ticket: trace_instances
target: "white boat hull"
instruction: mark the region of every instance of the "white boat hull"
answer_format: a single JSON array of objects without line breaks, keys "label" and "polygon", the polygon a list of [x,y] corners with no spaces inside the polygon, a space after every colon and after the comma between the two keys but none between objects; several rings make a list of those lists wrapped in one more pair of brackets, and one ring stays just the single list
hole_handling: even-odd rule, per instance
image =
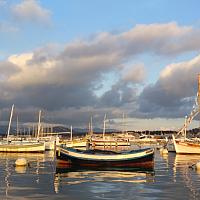
[{"label": "white boat hull", "polygon": [[180,141],[176,140],[173,136],[173,141],[176,153],[181,154],[200,154],[200,144],[198,144],[186,141]]},{"label": "white boat hull", "polygon": [[45,143],[37,143],[29,142],[31,143],[27,142],[18,142],[14,143],[0,143],[0,152],[44,152],[45,150]]}]

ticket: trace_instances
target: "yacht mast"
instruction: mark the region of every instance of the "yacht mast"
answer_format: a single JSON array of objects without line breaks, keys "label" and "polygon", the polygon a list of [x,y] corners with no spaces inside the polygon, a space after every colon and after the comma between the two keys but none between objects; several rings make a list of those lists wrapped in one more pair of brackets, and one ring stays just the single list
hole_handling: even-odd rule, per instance
[{"label": "yacht mast", "polygon": [[38,126],[37,135],[37,139],[38,141],[39,137],[41,126],[41,111],[40,109],[39,113]]},{"label": "yacht mast", "polygon": [[11,110],[9,123],[8,127],[7,136],[7,143],[9,139],[10,130],[12,119],[14,107],[14,105],[13,103]]},{"label": "yacht mast", "polygon": [[73,140],[73,130],[71,125],[70,138],[71,143]]},{"label": "yacht mast", "polygon": [[93,120],[91,115],[90,129],[90,135],[94,134],[93,133]]},{"label": "yacht mast", "polygon": [[106,123],[106,115],[105,113],[103,124],[104,124],[103,127],[103,141],[105,139],[105,135]]},{"label": "yacht mast", "polygon": [[197,99],[198,106],[200,107],[200,74],[198,74],[198,86]]}]

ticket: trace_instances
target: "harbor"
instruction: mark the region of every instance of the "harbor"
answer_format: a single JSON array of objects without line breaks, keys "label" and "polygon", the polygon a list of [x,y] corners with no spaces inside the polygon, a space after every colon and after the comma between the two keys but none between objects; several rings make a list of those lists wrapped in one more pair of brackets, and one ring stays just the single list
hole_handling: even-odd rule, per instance
[{"label": "harbor", "polygon": [[[137,199],[185,199],[200,199],[200,194],[199,189],[200,185],[199,176],[199,172],[191,168],[192,165],[200,160],[200,155],[177,155],[174,153],[170,153],[166,155],[161,155],[159,151],[155,151],[155,165],[153,171],[129,170],[131,171],[99,170],[74,170],[56,168],[56,164],[53,156],[53,152],[40,153],[34,154],[12,154],[0,153],[0,179],[1,183],[0,192],[0,199],[63,199],[67,197],[69,199],[80,199],[80,192],[81,194],[81,199],[106,199],[110,198],[121,199],[131,199],[132,196]],[[24,157],[29,161],[30,165],[25,167],[17,167],[13,165],[18,157]]]},{"label": "harbor", "polygon": [[157,0],[147,1],[135,1],[129,0],[123,1],[109,0],[87,1],[10,0],[0,0],[0,188],[0,200],[141,200],[200,200],[200,38],[199,13],[200,1],[196,0],[188,1]]},{"label": "harbor", "polygon": [[[59,132],[51,125],[51,129],[46,128],[46,134],[41,119],[41,109],[39,112],[37,125],[37,129],[30,129],[22,135],[19,134],[19,124],[12,130],[12,121],[14,110],[14,104],[11,108],[7,131],[1,139],[0,144],[0,178],[1,182],[0,199],[27,199],[31,198],[44,199],[62,199],[67,196],[70,199],[79,198],[81,193],[81,199],[106,199],[110,198],[121,199],[129,199],[133,196],[142,199],[196,199],[200,198],[199,186],[200,162],[199,139],[196,137],[190,137],[194,130],[187,130],[195,116],[199,114],[200,98],[200,75],[198,75],[198,90],[196,98],[196,103],[191,112],[185,119],[183,126],[175,132],[166,131],[156,132],[147,131],[143,132],[129,131],[106,131],[106,115],[104,116],[103,125],[103,129],[98,133],[93,129],[92,118],[91,119],[88,130],[82,134],[75,133],[72,126],[66,130]],[[116,190],[121,187],[126,189]],[[176,197],[173,196],[176,191]]]}]

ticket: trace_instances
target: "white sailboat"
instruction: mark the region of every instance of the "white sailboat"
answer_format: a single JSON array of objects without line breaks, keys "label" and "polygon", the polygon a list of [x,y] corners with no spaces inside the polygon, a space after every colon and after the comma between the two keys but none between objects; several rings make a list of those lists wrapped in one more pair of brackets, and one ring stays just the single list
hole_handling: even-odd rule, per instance
[{"label": "white sailboat", "polygon": [[[195,106],[193,106],[193,109],[189,116],[185,118],[185,122],[184,125],[178,133],[177,133],[176,137],[176,139],[174,135],[172,135],[174,145],[176,153],[181,154],[200,154],[200,145],[199,140],[193,138],[189,139],[187,137],[187,128],[192,121],[195,116],[199,113],[200,109],[200,73],[198,76],[198,89],[197,98]],[[177,138],[180,134],[181,135],[183,136],[181,138]]]},{"label": "white sailboat", "polygon": [[86,143],[87,143],[85,138],[85,140],[83,139],[73,139],[73,129],[71,125],[70,132],[70,140],[66,142],[66,146],[69,147],[86,147]]},{"label": "white sailboat", "polygon": [[93,134],[91,138],[90,142],[92,146],[130,146],[130,142],[127,140],[123,138],[117,137],[118,136],[114,137],[109,135],[110,136],[106,136],[106,114],[105,114],[103,122],[103,131],[102,136],[95,135]]},{"label": "white sailboat", "polygon": [[13,103],[11,110],[9,124],[8,126],[7,137],[6,141],[1,141],[0,144],[0,152],[44,152],[45,150],[45,144],[40,142],[34,141],[36,142],[30,141],[18,141],[14,141],[10,140],[10,130],[12,119],[14,107],[14,105]]},{"label": "white sailboat", "polygon": [[43,129],[41,123],[41,112],[42,114],[41,110],[39,111],[38,122],[37,135],[36,140],[40,142],[45,144],[45,150],[55,150],[56,146],[59,146],[59,136],[57,134],[53,134],[52,131],[53,132],[52,130],[51,133],[49,133],[45,133],[45,137],[43,131]]}]

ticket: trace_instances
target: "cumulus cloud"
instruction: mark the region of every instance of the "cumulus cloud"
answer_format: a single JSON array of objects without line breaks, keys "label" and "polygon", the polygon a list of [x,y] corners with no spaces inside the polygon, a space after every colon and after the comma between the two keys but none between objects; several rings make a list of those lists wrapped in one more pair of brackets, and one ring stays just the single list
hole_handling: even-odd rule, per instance
[{"label": "cumulus cloud", "polygon": [[38,1],[34,0],[24,0],[19,3],[20,4],[14,5],[12,6],[11,10],[14,17],[22,21],[27,22],[31,21],[32,22],[38,22],[45,23],[49,24],[50,22],[51,14],[50,10],[43,8]]},{"label": "cumulus cloud", "polygon": [[141,94],[139,99],[140,111],[147,114],[149,116],[156,117],[154,116],[161,117],[170,117],[168,116],[180,117],[185,115],[190,112],[194,103],[194,97],[197,92],[197,78],[200,71],[200,54],[194,58],[188,61],[177,63],[171,64],[165,67],[165,68],[161,73],[159,78],[156,83],[146,86]]},{"label": "cumulus cloud", "polygon": [[146,72],[145,67],[143,63],[137,63],[139,64],[132,65],[127,68],[129,69],[125,69],[122,75],[122,80],[127,82],[134,83],[141,83],[145,80],[146,74]]},{"label": "cumulus cloud", "polygon": [[[0,81],[2,81],[7,80],[9,77],[14,75],[15,73],[20,71],[20,68],[18,66],[7,61],[0,61],[0,78],[1,76]],[[6,76],[5,77],[5,78],[2,77]]]},{"label": "cumulus cloud", "polygon": [[[63,47],[55,46],[48,46],[37,49],[32,52],[15,55],[10,55],[7,60],[2,62],[2,70],[9,66],[8,69],[0,79],[4,80],[0,86],[0,106],[3,108],[14,103],[22,109],[30,111],[30,107],[34,109],[42,108],[56,115],[58,120],[63,117],[72,118],[73,113],[81,112],[82,114],[78,121],[85,121],[84,114],[88,116],[90,112],[99,112],[103,114],[108,109],[113,117],[126,110],[131,114],[132,110],[134,116],[147,117],[180,115],[181,109],[185,112],[186,108],[190,103],[190,98],[196,93],[194,88],[196,75],[199,69],[199,57],[187,62],[171,64],[164,69],[156,83],[145,87],[140,95],[139,92],[144,83],[147,72],[143,63],[130,64],[138,54],[151,53],[160,56],[169,56],[200,49],[200,39],[196,36],[199,31],[191,27],[183,27],[174,23],[162,24],[138,25],[126,32],[116,34],[106,33],[100,33],[91,39],[85,40],[77,40],[68,44]],[[104,75],[113,72],[117,75],[118,79],[108,87],[101,96],[96,96],[94,91],[104,80]],[[26,1],[29,3],[34,1]]]}]

